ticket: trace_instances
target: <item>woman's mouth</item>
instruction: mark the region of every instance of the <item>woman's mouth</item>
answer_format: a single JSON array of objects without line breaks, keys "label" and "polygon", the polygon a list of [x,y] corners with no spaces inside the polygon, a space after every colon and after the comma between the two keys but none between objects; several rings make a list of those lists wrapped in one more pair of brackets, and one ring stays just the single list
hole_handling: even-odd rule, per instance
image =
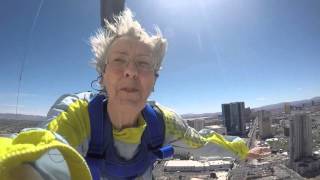
[{"label": "woman's mouth", "polygon": [[138,89],[134,88],[124,87],[126,88],[122,88],[119,90],[124,91],[128,93],[131,93],[138,92]]}]

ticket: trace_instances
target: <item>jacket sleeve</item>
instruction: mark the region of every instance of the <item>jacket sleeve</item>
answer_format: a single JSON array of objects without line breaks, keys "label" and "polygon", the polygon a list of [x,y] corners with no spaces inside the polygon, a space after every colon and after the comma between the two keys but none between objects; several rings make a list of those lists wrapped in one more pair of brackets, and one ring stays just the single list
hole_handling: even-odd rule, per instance
[{"label": "jacket sleeve", "polygon": [[[0,178],[6,180],[12,179],[12,173],[18,172],[23,173],[27,176],[35,175],[37,177],[41,177],[44,179],[55,179],[90,180],[91,178],[90,172],[82,156],[65,142],[56,134],[47,130],[41,129],[25,129],[14,137],[10,138],[0,138]],[[36,164],[44,158],[54,158],[49,160],[52,166],[48,168],[42,167],[43,168],[50,171],[50,173],[46,173],[37,168]],[[55,162],[57,154],[60,159],[60,163]],[[61,167],[63,161],[66,165]],[[29,179],[32,177],[26,177],[24,179]]]},{"label": "jacket sleeve", "polygon": [[165,124],[166,128],[166,134],[165,143],[173,145],[176,151],[187,151],[197,156],[211,156],[232,157],[236,158],[245,159],[249,150],[245,143],[243,139],[233,136],[223,136],[219,134],[212,131],[208,134],[204,136],[201,136],[198,131],[191,127],[177,114],[173,111],[165,107],[159,106],[159,107],[164,115]]},{"label": "jacket sleeve", "polygon": [[54,104],[50,109],[47,115],[47,121],[42,124],[42,128],[44,128],[56,133],[62,136],[73,148],[77,149],[79,153],[85,156],[86,152],[87,152],[90,132],[90,123],[88,109],[88,103],[95,94],[88,92],[73,94],[67,94],[60,97]]},{"label": "jacket sleeve", "polygon": [[90,99],[94,94],[88,92],[84,93],[63,95],[58,99],[50,109],[47,116],[47,119],[39,128],[25,129],[21,132],[12,138],[0,139],[0,178],[2,174],[9,176],[10,169],[14,169],[20,167],[24,167],[23,170],[35,170],[44,179],[52,180],[77,179],[87,180],[91,179],[90,172],[83,158],[87,150],[87,144],[90,132],[90,126],[87,107]]}]

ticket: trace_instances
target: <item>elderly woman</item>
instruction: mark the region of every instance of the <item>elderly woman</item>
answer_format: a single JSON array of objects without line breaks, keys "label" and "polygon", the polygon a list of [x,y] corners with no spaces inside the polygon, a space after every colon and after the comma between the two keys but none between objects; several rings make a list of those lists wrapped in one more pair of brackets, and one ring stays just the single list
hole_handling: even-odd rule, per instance
[{"label": "elderly woman", "polygon": [[65,95],[58,99],[48,113],[48,120],[43,128],[25,129],[12,139],[0,139],[0,176],[8,178],[26,174],[25,178],[31,175],[35,178],[54,179],[101,179],[152,179],[152,173],[153,165],[157,159],[167,158],[173,155],[173,147],[184,148],[196,155],[230,156],[241,159],[252,158],[258,158],[268,154],[268,150],[264,148],[256,148],[249,150],[242,139],[236,138],[224,137],[214,132],[202,136],[194,129],[190,127],[173,111],[156,103],[150,105],[147,100],[154,87],[165,52],[167,43],[158,29],[155,36],[150,36],[133,17],[131,11],[127,9],[115,19],[115,23],[107,23],[106,29],[98,32],[91,40],[96,68],[100,78],[101,92],[97,94],[89,92]]}]

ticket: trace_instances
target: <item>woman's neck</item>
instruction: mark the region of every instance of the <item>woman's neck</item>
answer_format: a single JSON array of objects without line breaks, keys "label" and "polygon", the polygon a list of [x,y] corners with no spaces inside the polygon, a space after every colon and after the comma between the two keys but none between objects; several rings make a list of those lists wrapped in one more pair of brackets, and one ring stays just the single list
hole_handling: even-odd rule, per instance
[{"label": "woman's neck", "polygon": [[140,111],[135,108],[133,108],[123,107],[114,103],[110,102],[108,102],[107,109],[108,114],[111,122],[114,128],[118,129],[116,130],[121,130],[125,128],[133,127],[137,125],[138,119],[140,112]]}]

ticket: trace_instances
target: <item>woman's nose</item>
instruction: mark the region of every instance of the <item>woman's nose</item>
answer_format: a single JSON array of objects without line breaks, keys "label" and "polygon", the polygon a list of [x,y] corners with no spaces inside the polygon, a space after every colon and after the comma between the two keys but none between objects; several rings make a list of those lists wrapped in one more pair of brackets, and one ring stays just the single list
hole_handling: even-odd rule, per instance
[{"label": "woman's nose", "polygon": [[127,65],[124,70],[124,73],[125,77],[136,78],[138,74],[138,69],[134,61],[129,61]]}]

